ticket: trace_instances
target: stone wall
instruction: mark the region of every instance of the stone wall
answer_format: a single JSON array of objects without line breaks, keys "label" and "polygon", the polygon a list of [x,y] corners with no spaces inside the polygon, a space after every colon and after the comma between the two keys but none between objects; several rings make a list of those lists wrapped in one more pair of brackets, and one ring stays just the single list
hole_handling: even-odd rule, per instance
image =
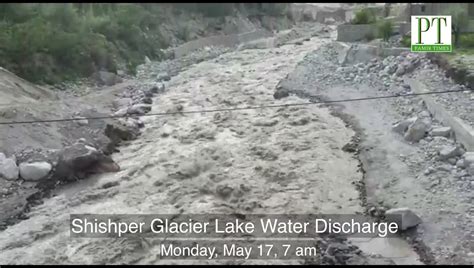
[{"label": "stone wall", "polygon": [[361,40],[367,39],[368,36],[372,36],[372,37],[376,36],[376,26],[373,24],[357,24],[359,25],[351,24],[341,24],[343,25],[338,25],[337,30],[337,41],[348,42],[363,41]]},{"label": "stone wall", "polygon": [[239,45],[239,44],[271,36],[270,32],[263,30],[256,30],[256,31],[245,33],[239,34],[221,35],[202,38],[188,42],[179,46],[174,49],[174,54],[175,58],[183,57],[187,54],[192,52],[203,48],[209,46],[214,46],[231,47]]}]

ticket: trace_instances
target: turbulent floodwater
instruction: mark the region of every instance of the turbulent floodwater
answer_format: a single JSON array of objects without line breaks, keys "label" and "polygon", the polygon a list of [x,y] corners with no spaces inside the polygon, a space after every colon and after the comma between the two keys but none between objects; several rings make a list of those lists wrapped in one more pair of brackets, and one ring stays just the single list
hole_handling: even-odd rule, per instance
[{"label": "turbulent floodwater", "polygon": [[[68,216],[73,213],[121,214],[234,213],[354,213],[363,211],[355,183],[361,180],[362,175],[358,170],[358,161],[350,154],[340,149],[355,135],[340,119],[332,116],[326,108],[311,105],[305,106],[207,113],[181,114],[163,117],[143,117],[146,127],[139,139],[121,147],[121,152],[113,156],[122,169],[119,173],[101,175],[66,187],[39,206],[32,209],[29,218],[0,233],[0,263],[11,264],[119,264],[123,263],[146,264],[164,263],[158,256],[158,239],[100,239],[70,238]],[[274,88],[308,52],[315,50],[324,41],[314,39],[299,46],[290,45],[269,49],[239,51],[225,54],[213,60],[196,64],[172,79],[166,92],[154,99],[152,113],[170,111],[206,109],[307,102],[294,96],[277,101],[273,98]]]}]

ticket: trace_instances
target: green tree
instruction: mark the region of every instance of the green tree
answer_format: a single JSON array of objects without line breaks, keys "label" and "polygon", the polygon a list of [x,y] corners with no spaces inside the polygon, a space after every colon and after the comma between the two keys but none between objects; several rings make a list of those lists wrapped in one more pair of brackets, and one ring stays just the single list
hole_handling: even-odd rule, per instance
[{"label": "green tree", "polygon": [[447,10],[447,12],[452,18],[452,30],[454,37],[454,45],[455,47],[459,47],[460,36],[462,32],[466,31],[465,30],[468,26],[469,22],[469,18],[467,14],[467,11],[459,7],[455,7],[457,8],[451,8]]}]

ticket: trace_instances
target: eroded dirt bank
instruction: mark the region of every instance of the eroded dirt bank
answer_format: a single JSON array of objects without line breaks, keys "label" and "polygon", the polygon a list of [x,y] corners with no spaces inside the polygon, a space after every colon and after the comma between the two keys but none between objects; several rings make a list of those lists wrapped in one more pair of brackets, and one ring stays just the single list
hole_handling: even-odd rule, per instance
[{"label": "eroded dirt bank", "polygon": [[[167,117],[143,117],[146,126],[140,138],[121,148],[121,152],[114,155],[114,159],[123,168],[119,173],[103,175],[69,185],[57,191],[56,195],[33,209],[29,214],[30,218],[12,226],[0,233],[0,263],[17,264],[33,263],[40,264],[118,264],[122,263],[137,264],[180,263],[176,261],[165,262],[158,257],[158,239],[79,239],[70,237],[68,220],[71,213],[152,213],[156,214],[195,213],[355,213],[364,211],[356,185],[363,178],[353,153],[346,152],[341,148],[350,141],[355,132],[347,127],[342,120],[332,115],[328,109],[312,105],[307,106],[215,113],[180,114]],[[219,108],[245,105],[280,104],[304,101],[295,96],[279,100],[273,98],[275,86],[301,61],[307,52],[315,50],[325,41],[316,38],[299,45],[288,45],[270,49],[246,50],[225,54],[213,60],[199,63],[171,79],[167,87],[168,91],[153,100],[152,112],[198,110],[213,107]],[[346,246],[344,259],[331,256],[318,259],[316,263],[392,263],[389,259],[378,256],[371,256]]]}]

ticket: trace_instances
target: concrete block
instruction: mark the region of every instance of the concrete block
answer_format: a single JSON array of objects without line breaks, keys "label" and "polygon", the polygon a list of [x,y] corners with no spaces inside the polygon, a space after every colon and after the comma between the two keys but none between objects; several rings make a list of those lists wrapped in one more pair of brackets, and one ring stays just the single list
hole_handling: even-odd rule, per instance
[{"label": "concrete block", "polygon": [[375,24],[361,24],[357,25],[351,24],[342,24],[337,26],[337,41],[350,42],[363,41],[361,40],[367,39],[368,36],[376,36],[376,32],[377,30]]},{"label": "concrete block", "polygon": [[[455,135],[456,140],[463,144],[466,149],[470,151],[474,151],[474,129],[460,118],[453,115],[444,108],[440,104],[436,103],[432,96],[428,95],[420,95],[420,98],[422,98],[431,114],[439,121],[444,123],[446,125],[451,127]],[[428,92],[425,85],[418,81],[413,79],[406,79],[405,82],[409,84],[415,93],[423,93]]]}]

